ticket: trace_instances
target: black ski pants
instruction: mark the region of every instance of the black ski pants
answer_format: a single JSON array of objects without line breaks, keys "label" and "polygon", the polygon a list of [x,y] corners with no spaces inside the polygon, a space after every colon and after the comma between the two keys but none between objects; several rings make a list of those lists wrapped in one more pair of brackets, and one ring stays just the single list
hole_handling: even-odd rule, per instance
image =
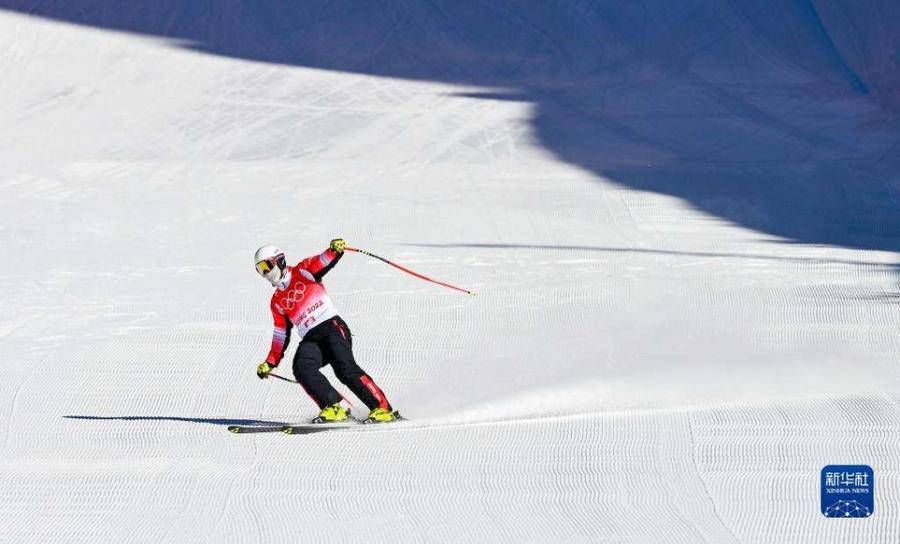
[{"label": "black ski pants", "polygon": [[353,392],[370,410],[379,407],[392,411],[391,406],[383,392],[367,374],[357,365],[352,352],[352,335],[346,323],[339,317],[335,317],[310,329],[300,343],[293,360],[293,373],[307,393],[321,409],[338,402],[343,398],[320,371],[323,366],[330,364],[337,378]]}]

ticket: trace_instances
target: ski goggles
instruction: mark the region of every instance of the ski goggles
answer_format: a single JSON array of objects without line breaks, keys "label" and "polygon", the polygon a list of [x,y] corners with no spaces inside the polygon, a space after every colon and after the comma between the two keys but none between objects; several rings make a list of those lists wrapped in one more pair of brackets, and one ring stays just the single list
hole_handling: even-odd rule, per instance
[{"label": "ski goggles", "polygon": [[263,260],[256,263],[256,268],[259,274],[264,276],[276,268],[283,268],[285,263],[285,259],[284,255],[278,255],[278,256]]}]

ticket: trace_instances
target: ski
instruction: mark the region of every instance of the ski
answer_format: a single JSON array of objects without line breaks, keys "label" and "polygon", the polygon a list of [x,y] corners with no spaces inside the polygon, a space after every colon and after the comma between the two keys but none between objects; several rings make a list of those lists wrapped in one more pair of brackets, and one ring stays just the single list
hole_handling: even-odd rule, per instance
[{"label": "ski", "polygon": [[367,429],[374,430],[393,423],[406,422],[407,420],[398,414],[398,418],[394,422],[380,423],[366,423],[362,420],[354,418],[345,422],[331,423],[309,423],[289,425],[232,425],[228,426],[228,431],[233,434],[242,434],[265,433],[281,432],[287,434],[305,435],[328,431],[345,430],[355,429],[360,430]]},{"label": "ski", "polygon": [[330,430],[352,427],[363,424],[361,420],[352,419],[345,422],[335,423],[311,423],[288,425],[281,424],[273,425],[229,425],[227,430],[233,434],[245,434],[282,432],[286,434],[310,434]]},{"label": "ski", "polygon": [[281,432],[285,425],[228,425],[228,431],[234,434],[265,433],[268,432]]},{"label": "ski", "polygon": [[325,424],[314,423],[295,425],[287,425],[281,428],[284,434],[297,435],[302,435],[313,434],[319,432],[339,430],[355,430],[360,431],[366,429],[372,430],[399,422],[406,421],[403,417],[397,414],[397,419],[392,422],[376,423],[366,423],[362,420],[356,419],[347,422],[337,423],[323,423]]},{"label": "ski", "polygon": [[356,421],[351,422],[333,423],[313,423],[283,426],[280,431],[286,434],[295,434],[302,435],[311,434],[328,431],[347,430],[362,424]]}]

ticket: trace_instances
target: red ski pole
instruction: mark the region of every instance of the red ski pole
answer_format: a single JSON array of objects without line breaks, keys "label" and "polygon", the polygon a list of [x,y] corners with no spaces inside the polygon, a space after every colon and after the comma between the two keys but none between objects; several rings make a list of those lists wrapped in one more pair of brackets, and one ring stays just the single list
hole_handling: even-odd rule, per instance
[{"label": "red ski pole", "polygon": [[406,273],[423,280],[452,289],[471,295],[475,294],[474,292],[446,283],[432,279],[382,257],[361,249],[350,247],[345,247],[345,250],[360,253],[379,260]]}]

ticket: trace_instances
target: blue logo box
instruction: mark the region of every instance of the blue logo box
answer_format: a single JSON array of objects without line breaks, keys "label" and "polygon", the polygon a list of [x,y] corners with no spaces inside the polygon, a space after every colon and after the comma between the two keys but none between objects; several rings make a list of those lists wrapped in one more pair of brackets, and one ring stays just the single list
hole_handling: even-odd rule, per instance
[{"label": "blue logo box", "polygon": [[875,482],[873,469],[866,465],[828,465],[821,470],[821,511],[825,517],[834,518],[866,518],[874,515],[874,496]]}]

